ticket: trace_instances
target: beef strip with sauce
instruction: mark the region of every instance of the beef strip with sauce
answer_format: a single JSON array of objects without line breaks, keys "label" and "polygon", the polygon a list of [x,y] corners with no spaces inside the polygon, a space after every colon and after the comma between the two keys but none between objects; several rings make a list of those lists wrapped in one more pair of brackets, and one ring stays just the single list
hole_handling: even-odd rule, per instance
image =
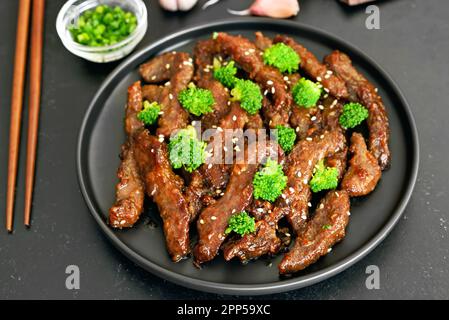
[{"label": "beef strip with sauce", "polygon": [[119,181],[116,187],[116,199],[115,204],[109,209],[109,223],[112,227],[117,228],[132,227],[139,218],[143,210],[144,198],[144,185],[139,172],[134,156],[134,152],[132,149],[133,137],[137,132],[143,128],[143,123],[137,119],[137,114],[142,108],[142,94],[140,81],[137,81],[128,88],[128,100],[125,114],[125,119],[124,123],[127,136],[127,142],[122,146],[121,159],[121,163],[117,173]]},{"label": "beef strip with sauce", "polygon": [[335,152],[344,147],[345,136],[338,130],[330,132],[324,132],[322,136],[315,136],[312,141],[303,140],[298,143],[287,157],[284,171],[288,179],[287,186],[282,195],[276,202],[272,212],[256,223],[256,232],[242,237],[229,243],[224,246],[224,256],[227,261],[237,256],[241,261],[245,261],[259,257],[268,254],[275,254],[281,246],[281,241],[276,235],[277,223],[282,217],[287,216],[290,223],[296,234],[301,234],[305,228],[308,215],[309,205],[311,197],[311,192],[308,184],[312,175],[313,169],[319,160],[331,155]]},{"label": "beef strip with sauce", "polygon": [[351,197],[355,197],[367,195],[374,190],[381,176],[381,170],[376,159],[374,157],[368,150],[364,139],[362,135],[358,133],[353,133],[351,140],[350,150],[352,157],[349,162],[349,168],[343,179],[341,185],[341,189],[346,190]]},{"label": "beef strip with sauce", "polygon": [[343,81],[334,75],[333,75],[331,71],[317,59],[315,55],[291,38],[283,35],[277,35],[274,39],[274,43],[278,43],[281,42],[289,46],[296,51],[300,58],[301,59],[300,66],[306,73],[316,81],[320,82],[334,97],[346,99],[348,96],[348,91]]},{"label": "beef strip with sauce", "polygon": [[288,126],[288,122],[292,100],[291,94],[287,90],[283,75],[275,68],[264,64],[260,50],[248,39],[241,36],[233,36],[226,33],[218,33],[216,41],[218,46],[223,52],[231,57],[244,71],[248,73],[250,78],[257,82],[267,94],[271,94],[273,98],[273,103],[267,104],[264,114],[270,127],[273,128],[278,125],[284,125]]},{"label": "beef strip with sauce", "polygon": [[189,230],[190,214],[188,208],[188,204],[182,191],[185,182],[173,172],[170,162],[169,164],[167,145],[156,137],[151,135],[148,130],[143,130],[135,137],[134,148],[135,159],[138,165],[145,184],[147,194],[156,204],[163,222],[163,228],[165,236],[167,249],[173,261],[177,262],[186,257],[190,250],[189,241]]},{"label": "beef strip with sauce", "polygon": [[174,130],[183,128],[187,125],[189,117],[188,113],[180,104],[178,100],[178,94],[185,89],[192,79],[193,75],[193,62],[188,53],[180,52],[172,52],[163,54],[140,66],[139,71],[143,79],[149,83],[159,83],[167,80],[166,87],[162,91],[159,98],[162,112],[158,121],[157,135],[162,135],[168,138]]},{"label": "beef strip with sauce", "polygon": [[213,259],[216,255],[221,245],[226,238],[225,231],[228,225],[228,221],[231,216],[244,210],[250,205],[253,195],[253,187],[252,180],[259,166],[258,160],[264,161],[266,157],[278,156],[282,152],[276,143],[269,142],[262,158],[259,154],[258,143],[253,143],[245,149],[245,162],[234,164],[230,179],[224,194],[218,201],[201,212],[197,222],[197,227],[199,239],[194,251],[195,260],[197,264],[204,263]]},{"label": "beef strip with sauce", "polygon": [[386,169],[389,165],[391,157],[388,143],[390,134],[388,117],[382,99],[378,93],[376,88],[359,72],[354,68],[350,59],[347,55],[339,51],[335,51],[325,57],[325,62],[335,74],[345,81],[347,87],[350,94],[350,99],[361,103],[369,110],[369,116],[367,122],[369,130],[369,137],[368,141],[370,151],[377,160],[382,170]]},{"label": "beef strip with sauce", "polygon": [[297,272],[304,269],[317,261],[320,257],[325,255],[331,250],[332,246],[344,238],[345,234],[345,229],[349,221],[349,215],[350,203],[348,194],[344,191],[329,191],[319,204],[313,217],[308,223],[303,233],[298,236],[292,248],[285,255],[278,267],[281,274],[288,274]]}]

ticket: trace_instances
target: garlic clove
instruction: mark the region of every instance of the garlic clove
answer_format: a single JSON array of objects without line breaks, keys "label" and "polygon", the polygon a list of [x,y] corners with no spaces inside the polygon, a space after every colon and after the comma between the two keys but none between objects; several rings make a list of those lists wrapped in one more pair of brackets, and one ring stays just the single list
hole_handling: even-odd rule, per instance
[{"label": "garlic clove", "polygon": [[185,11],[187,11],[191,9],[195,6],[198,1],[199,0],[178,0],[178,10]]},{"label": "garlic clove", "polygon": [[159,3],[163,9],[170,11],[178,11],[178,0],[159,0]]},{"label": "garlic clove", "polygon": [[271,0],[256,0],[250,8],[250,10],[253,15],[264,16],[268,16],[274,18],[288,18],[297,15],[300,10],[298,0],[277,0],[274,2]]}]

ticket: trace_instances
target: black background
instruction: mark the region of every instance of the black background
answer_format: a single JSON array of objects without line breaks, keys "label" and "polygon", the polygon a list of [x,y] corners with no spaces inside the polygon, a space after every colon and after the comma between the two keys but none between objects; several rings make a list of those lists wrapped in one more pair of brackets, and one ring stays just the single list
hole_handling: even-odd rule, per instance
[{"label": "black background", "polygon": [[[381,30],[369,30],[365,28],[365,6],[350,9],[334,0],[300,0],[301,12],[295,19],[333,33],[359,47],[383,66],[399,84],[409,102],[415,117],[420,135],[421,163],[417,185],[402,220],[382,244],[359,263],[331,279],[301,290],[269,296],[274,299],[437,298],[449,298],[449,240],[448,189],[449,171],[447,162],[449,158],[447,117],[449,107],[446,92],[449,86],[449,2],[445,0],[401,0],[379,1]],[[55,26],[56,15],[64,1],[47,0],[42,102],[32,228],[27,231],[22,223],[24,178],[25,137],[22,142],[17,191],[15,232],[10,235],[0,228],[0,298],[44,298],[181,299],[216,298],[224,297],[186,289],[157,278],[131,263],[109,244],[90,215],[79,190],[75,166],[75,149],[78,132],[85,110],[100,84],[117,63],[102,65],[92,64],[74,56],[64,49],[56,33]],[[4,213],[6,191],[7,151],[9,131],[9,111],[18,0],[1,0],[0,5],[0,121],[0,212]],[[203,12],[199,6],[187,14],[174,14],[163,12],[154,0],[145,0],[149,10],[149,29],[139,48],[169,33],[197,23],[232,17],[226,12],[226,8],[244,9],[252,1],[223,0],[217,5]],[[70,291],[65,288],[65,267],[73,264],[79,266],[81,273],[81,290]],[[379,266],[381,274],[381,290],[366,290],[366,267],[373,264]],[[28,114],[25,107],[24,120]]]}]

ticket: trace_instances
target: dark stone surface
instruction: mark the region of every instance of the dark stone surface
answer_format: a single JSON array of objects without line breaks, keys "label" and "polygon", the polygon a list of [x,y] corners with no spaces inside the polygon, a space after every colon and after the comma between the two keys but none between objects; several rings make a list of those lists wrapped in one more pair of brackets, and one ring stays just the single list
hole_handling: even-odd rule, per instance
[{"label": "dark stone surface", "polygon": [[[421,163],[417,185],[402,220],[382,244],[364,259],[344,272],[328,280],[304,289],[270,296],[275,299],[316,299],[449,298],[449,240],[448,188],[449,172],[447,168],[449,127],[445,118],[449,115],[447,102],[444,93],[449,86],[449,66],[447,59],[449,52],[449,2],[445,0],[422,1],[412,0],[379,1],[381,30],[369,30],[365,29],[365,6],[351,9],[333,0],[301,0],[301,13],[295,19],[333,33],[359,47],[383,66],[399,84],[409,102],[415,117],[420,135]],[[89,63],[74,56],[64,49],[56,33],[54,21],[63,1],[47,0],[42,102],[32,227],[29,231],[22,224],[26,130],[23,130],[17,190],[15,232],[10,235],[0,228],[0,299],[37,298],[177,299],[224,298],[219,296],[186,289],[160,279],[135,266],[110,245],[90,216],[79,189],[75,169],[75,148],[79,126],[89,102],[102,81],[117,64],[98,65]],[[17,0],[0,1],[0,26],[3,36],[0,46],[0,147],[0,209],[4,223],[9,122],[9,110],[16,24]],[[149,5],[149,31],[139,47],[178,29],[206,21],[232,17],[226,12],[226,8],[242,9],[252,1],[227,0],[203,12],[199,7],[186,14],[173,14],[160,11],[156,0],[145,0]],[[81,290],[70,291],[65,288],[65,267],[72,264],[79,265],[81,272]],[[369,290],[365,288],[366,266],[379,265],[381,277],[381,290]],[[23,118],[27,119],[26,107]]]}]

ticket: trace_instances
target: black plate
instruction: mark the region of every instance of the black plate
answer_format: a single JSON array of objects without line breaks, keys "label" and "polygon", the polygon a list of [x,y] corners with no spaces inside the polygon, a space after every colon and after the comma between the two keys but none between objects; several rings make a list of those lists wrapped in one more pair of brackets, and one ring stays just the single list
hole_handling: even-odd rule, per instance
[{"label": "black plate", "polygon": [[[317,29],[293,22],[254,18],[249,19],[215,22],[180,31],[154,43],[129,58],[116,68],[99,89],[86,114],[80,131],[77,152],[78,172],[81,189],[92,214],[102,230],[117,248],[139,265],[158,276],[188,287],[217,293],[254,295],[280,292],[307,286],[335,275],[361,259],[382,241],[398,221],[409,199],[416,179],[419,159],[417,133],[414,121],[406,101],[397,86],[381,67],[358,49],[344,41]],[[120,231],[112,230],[105,222],[109,208],[114,200],[114,187],[117,182],[116,171],[119,164],[118,154],[125,137],[123,130],[123,118],[128,86],[138,78],[137,68],[142,63],[161,52],[174,50],[191,52],[196,40],[209,37],[215,31],[225,31],[251,37],[258,29],[270,36],[279,33],[287,34],[297,39],[318,56],[322,57],[333,49],[339,49],[349,54],[357,68],[377,85],[387,107],[391,126],[391,148],[393,157],[391,169],[385,172],[375,191],[367,197],[352,200],[351,217],[346,238],[333,248],[332,252],[307,269],[291,278],[283,279],[278,276],[277,265],[282,257],[274,258],[271,265],[265,259],[243,265],[236,261],[226,263],[220,256],[201,270],[194,267],[191,258],[176,264],[169,259],[165,248],[163,234],[157,212],[151,204],[139,223],[132,229]],[[155,228],[149,220],[157,222]]]}]

